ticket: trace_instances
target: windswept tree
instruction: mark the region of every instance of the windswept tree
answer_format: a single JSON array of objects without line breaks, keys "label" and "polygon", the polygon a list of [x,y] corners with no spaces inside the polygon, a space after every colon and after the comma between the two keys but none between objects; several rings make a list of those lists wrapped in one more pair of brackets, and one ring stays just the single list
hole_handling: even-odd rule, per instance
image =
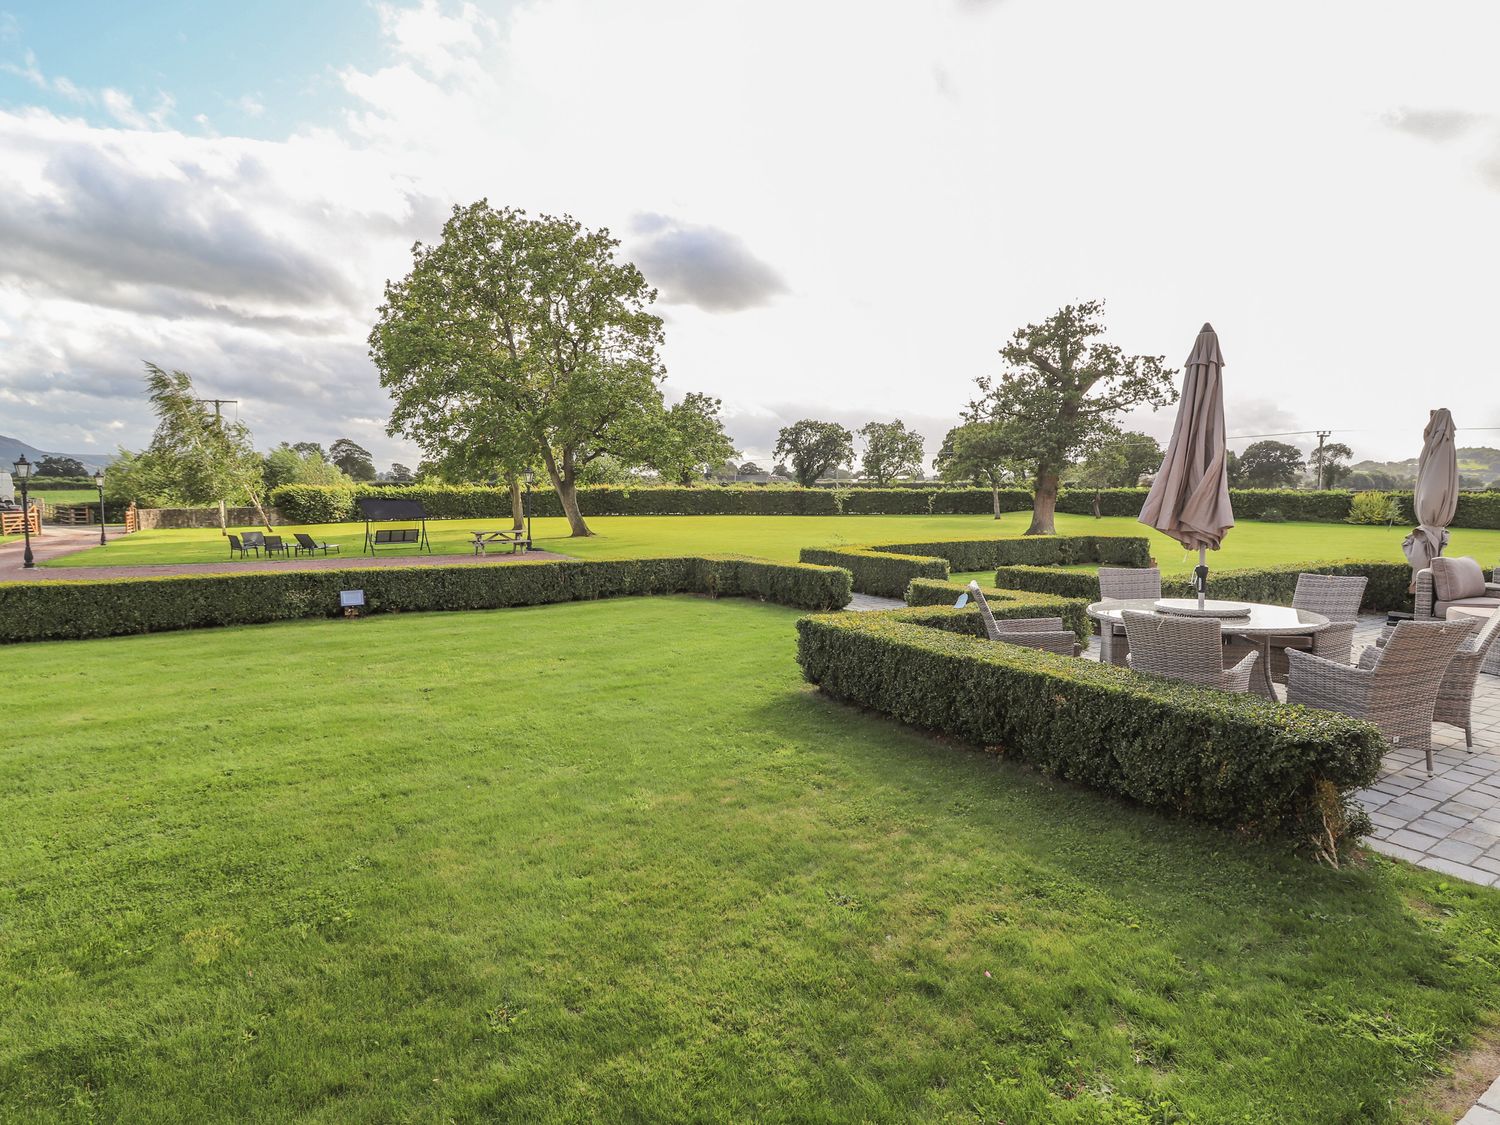
[{"label": "windswept tree", "polygon": [[896,478],[920,475],[924,451],[924,440],[920,434],[906,427],[900,419],[889,422],[870,422],[857,431],[866,446],[861,459],[861,467],[865,477],[883,487]]},{"label": "windswept tree", "polygon": [[1072,461],[1115,427],[1114,418],[1124,411],[1145,406],[1159,408],[1176,401],[1175,378],[1162,356],[1126,356],[1118,346],[1103,341],[1103,302],[1091,301],[1065,306],[1042,323],[1020,327],[1000,352],[1007,368],[995,379],[984,375],[977,380],[980,394],[967,408],[965,421],[1002,421],[1013,434],[1021,458],[1029,467],[1034,489],[1033,514],[1027,535],[1054,534],[1056,503],[1062,474]]},{"label": "windswept tree", "polygon": [[627,464],[643,464],[662,428],[661,363],[662,324],[649,308],[657,295],[634,265],[616,259],[617,241],[606,230],[588,231],[570,217],[537,216],[480,202],[455,208],[436,245],[415,245],[412,270],[403,280],[389,282],[370,338],[371,356],[394,402],[388,431],[409,438],[436,460],[457,445],[485,447],[511,475],[532,462],[544,466],[575,536],[591,535],[579,509],[576,490],[582,470],[607,453]]},{"label": "windswept tree", "polygon": [[1020,454],[1013,435],[1003,422],[971,422],[949,430],[933,463],[934,468],[945,481],[971,481],[992,491],[993,516],[998,520],[1002,514],[1000,490],[1020,479],[1023,470]]},{"label": "windswept tree", "polygon": [[790,426],[780,429],[773,457],[779,460],[784,457],[790,462],[791,472],[801,486],[810,487],[820,478],[828,475],[835,470],[852,463],[854,454],[853,437],[849,430],[837,423],[803,419]]},{"label": "windswept tree", "polygon": [[254,506],[262,523],[269,527],[262,502],[263,460],[253,447],[250,432],[244,423],[222,419],[197,398],[190,374],[167,370],[148,362],[145,379],[151,404],[158,420],[151,444],[142,453],[122,455],[106,478],[106,493],[110,499],[201,505],[226,501]]},{"label": "windswept tree", "polygon": [[279,486],[297,484],[326,485],[347,485],[352,481],[339,467],[329,462],[317,452],[301,449],[283,442],[265,455],[263,469],[264,487],[268,494]]},{"label": "windswept tree", "polygon": [[691,392],[664,413],[660,436],[653,442],[647,464],[665,481],[685,485],[701,481],[705,473],[739,455],[720,418],[721,400],[698,392]]}]

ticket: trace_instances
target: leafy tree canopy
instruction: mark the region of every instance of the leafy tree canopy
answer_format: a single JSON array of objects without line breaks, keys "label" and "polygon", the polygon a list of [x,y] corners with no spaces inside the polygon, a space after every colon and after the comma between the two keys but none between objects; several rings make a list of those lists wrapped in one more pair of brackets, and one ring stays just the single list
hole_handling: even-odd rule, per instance
[{"label": "leafy tree canopy", "polygon": [[356,481],[370,481],[376,478],[376,473],[371,452],[348,438],[340,438],[331,445],[328,452],[328,459],[350,478]]},{"label": "leafy tree canopy", "polygon": [[1023,325],[999,351],[1007,367],[997,378],[982,376],[977,381],[980,395],[968,405],[965,421],[1001,421],[1008,425],[1022,460],[1029,465],[1035,491],[1032,520],[1026,534],[1054,534],[1055,510],[1061,474],[1069,463],[1114,428],[1114,419],[1121,412],[1145,406],[1158,408],[1176,401],[1175,381],[1162,356],[1126,356],[1118,346],[1104,341],[1103,302],[1089,301],[1064,307],[1040,324]]},{"label": "leafy tree canopy", "polygon": [[699,392],[689,392],[684,399],[665,412],[659,437],[652,444],[647,463],[666,481],[686,486],[701,481],[705,473],[739,454],[720,419],[721,400]]},{"label": "leafy tree canopy", "polygon": [[1004,422],[970,422],[949,430],[932,465],[944,480],[972,482],[991,489],[995,518],[1002,516],[999,489],[1019,479],[1026,470],[1009,427]]},{"label": "leafy tree canopy", "polygon": [[1288,487],[1296,483],[1303,471],[1305,463],[1303,455],[1295,446],[1273,440],[1262,440],[1250,444],[1234,461],[1235,474],[1231,481],[1243,487],[1267,488]]},{"label": "leafy tree canopy", "polygon": [[1133,487],[1138,485],[1143,474],[1154,473],[1161,467],[1165,452],[1157,441],[1144,433],[1115,430],[1099,439],[1080,466],[1074,477],[1079,484],[1094,487]]},{"label": "leafy tree canopy", "polygon": [[338,467],[324,459],[319,452],[307,450],[301,451],[295,446],[282,443],[265,455],[263,469],[265,488],[268,492],[280,486],[293,484],[334,485],[350,483],[351,478]]},{"label": "leafy tree canopy", "polygon": [[780,429],[773,456],[779,459],[785,457],[791,462],[791,474],[804,487],[812,486],[818,479],[829,475],[834,470],[853,462],[853,436],[848,429],[837,423],[803,419],[790,426]]},{"label": "leafy tree canopy", "polygon": [[628,465],[646,464],[664,432],[660,351],[662,320],[648,310],[657,295],[633,265],[616,259],[617,242],[607,230],[589,231],[571,217],[536,216],[479,202],[454,209],[437,244],[414,246],[412,270],[401,280],[388,282],[377,322],[370,336],[371,356],[394,401],[389,432],[409,437],[434,459],[465,445],[512,474],[539,462],[550,478],[575,536],[591,534],[577,504],[576,489],[585,466],[607,454]]},{"label": "leafy tree canopy", "polygon": [[82,477],[90,475],[83,463],[73,458],[48,455],[39,459],[33,472],[36,477]]},{"label": "leafy tree canopy", "polygon": [[1307,457],[1307,469],[1315,485],[1324,488],[1337,488],[1351,473],[1352,450],[1347,444],[1340,442],[1326,442],[1320,449],[1315,447]]},{"label": "leafy tree canopy", "polygon": [[924,451],[924,440],[920,434],[906,427],[900,419],[889,422],[869,422],[857,432],[867,445],[860,461],[864,476],[882,487],[899,477],[920,476]]}]

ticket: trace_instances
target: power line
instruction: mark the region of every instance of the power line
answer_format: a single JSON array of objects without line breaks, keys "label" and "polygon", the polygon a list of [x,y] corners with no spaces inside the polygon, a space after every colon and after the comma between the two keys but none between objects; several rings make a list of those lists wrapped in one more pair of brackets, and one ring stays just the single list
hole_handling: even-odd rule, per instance
[{"label": "power line", "polygon": [[211,404],[214,406],[216,419],[221,418],[221,405],[232,404],[238,405],[239,400],[233,400],[213,398],[193,399],[199,404]]}]

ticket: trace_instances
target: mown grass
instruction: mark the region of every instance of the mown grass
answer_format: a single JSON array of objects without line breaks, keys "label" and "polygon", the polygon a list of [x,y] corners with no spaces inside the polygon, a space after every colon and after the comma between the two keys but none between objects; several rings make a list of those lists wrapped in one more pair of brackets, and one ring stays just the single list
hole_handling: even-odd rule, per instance
[{"label": "mown grass", "polygon": [[[586,539],[570,539],[563,519],[533,521],[538,547],[580,558],[642,557],[691,553],[741,553],[779,560],[795,560],[801,547],[1019,534],[1027,527],[1028,514],[1011,512],[998,521],[986,516],[735,516],[597,517],[589,521],[597,536]],[[1246,567],[1346,557],[1399,560],[1406,529],[1319,523],[1261,523],[1245,521],[1234,528],[1210,561],[1215,568]],[[221,561],[229,558],[225,539],[215,530],[141,532],[43,565],[86,566]],[[1126,517],[1058,516],[1060,534],[1147,535],[1165,573],[1189,574],[1197,559],[1169,539]],[[434,552],[468,554],[471,530],[504,526],[504,521],[428,521]],[[1500,556],[1500,530],[1454,529],[1449,554],[1473,554],[1489,568]],[[345,554],[361,551],[363,524],[280,528],[284,535],[307,529],[317,538],[342,544]]]},{"label": "mown grass", "polygon": [[12,648],[0,780],[0,1119],[25,1121],[874,1120],[1262,1122],[1432,1119],[1397,1107],[1500,1000],[1500,894],[1378,859],[1338,872],[1085,793],[828,701],[801,683],[793,659],[793,611],[747,602],[673,598],[283,625]]}]

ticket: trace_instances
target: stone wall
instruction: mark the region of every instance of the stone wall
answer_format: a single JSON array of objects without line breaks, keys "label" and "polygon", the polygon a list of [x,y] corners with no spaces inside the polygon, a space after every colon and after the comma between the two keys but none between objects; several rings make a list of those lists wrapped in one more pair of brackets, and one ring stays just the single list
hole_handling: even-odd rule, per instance
[{"label": "stone wall", "polygon": [[[209,508],[184,508],[150,509],[143,508],[138,510],[139,526],[141,530],[162,529],[219,528],[219,511],[217,507]],[[246,506],[227,508],[227,525],[230,529],[261,527],[255,508]],[[273,526],[282,522],[279,512],[274,508],[266,508],[266,515]]]}]

